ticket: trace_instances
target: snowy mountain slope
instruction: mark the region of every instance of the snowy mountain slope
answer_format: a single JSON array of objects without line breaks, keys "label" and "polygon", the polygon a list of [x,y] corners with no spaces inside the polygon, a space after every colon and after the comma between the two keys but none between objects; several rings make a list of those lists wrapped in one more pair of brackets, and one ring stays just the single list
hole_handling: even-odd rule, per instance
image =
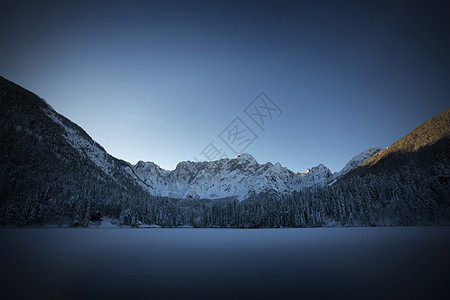
[{"label": "snowy mountain slope", "polygon": [[227,158],[215,161],[205,162],[194,162],[188,161],[180,162],[174,171],[164,170],[154,163],[139,161],[133,168],[134,172],[140,177],[154,194],[176,198],[197,198],[216,199],[236,196],[240,200],[245,199],[252,194],[271,190],[282,193],[286,193],[308,187],[325,185],[352,169],[357,167],[369,157],[382,148],[376,147],[371,147],[353,158],[341,172],[332,174],[330,170],[322,164],[307,170],[303,173],[295,173],[277,163],[275,165],[271,163],[259,164],[254,157],[247,153],[241,154],[231,159]]},{"label": "snowy mountain slope", "polygon": [[[363,165],[372,168],[379,164],[386,166],[391,163],[394,163],[397,157],[403,154],[416,154],[427,149],[435,149],[440,155],[443,158],[447,157],[449,150],[448,145],[450,138],[450,109],[447,109],[419,126],[411,132],[399,140],[394,143],[384,151],[378,153],[366,161]],[[422,158],[422,161],[434,158],[434,154],[429,157]],[[404,163],[401,159],[398,163]],[[410,160],[406,157],[406,161]]]},{"label": "snowy mountain slope", "polygon": [[64,130],[62,134],[66,141],[83,156],[87,158],[104,172],[107,176],[111,177],[114,181],[118,182],[118,179],[125,177],[140,185],[144,189],[148,190],[148,188],[133,171],[131,164],[117,159],[108,154],[105,149],[91,138],[86,132],[63,116],[59,114],[49,105],[44,100],[43,102],[47,105],[41,108],[42,112],[58,125]]},{"label": "snowy mountain slope", "polygon": [[413,174],[424,173],[423,180],[429,181],[430,185],[439,184],[444,184],[449,181],[450,175],[450,156],[450,109],[448,109],[423,123],[411,132],[393,144],[385,150],[377,152],[357,168],[348,173],[345,177],[350,177],[356,174],[361,177],[370,174],[388,174],[401,172],[405,172],[409,178]]},{"label": "snowy mountain slope", "polygon": [[[4,202],[3,206],[18,212],[23,209],[27,211],[34,205],[43,201],[59,201],[58,205],[49,203],[45,205],[49,209],[59,209],[66,210],[69,206],[72,216],[79,216],[83,214],[77,209],[87,211],[86,206],[99,208],[107,203],[118,203],[129,195],[139,199],[144,199],[148,194],[148,187],[136,176],[129,163],[112,157],[80,127],[55,111],[50,105],[36,95],[0,76],[0,136],[2,141],[0,149],[0,192],[8,201]],[[84,203],[85,207],[81,208],[80,199],[91,199]]]},{"label": "snowy mountain slope", "polygon": [[302,180],[300,186],[301,187],[311,187],[317,185],[323,185],[327,184],[332,176],[332,174],[330,170],[325,166],[323,164],[319,164],[318,166],[313,167],[310,169],[308,168],[302,175]]},{"label": "snowy mountain slope", "polygon": [[49,107],[43,110],[48,117],[61,126],[64,130],[63,136],[65,137],[70,144],[82,154],[84,154],[96,165],[101,169],[108,175],[111,175],[111,171],[113,162],[107,153],[102,149],[94,142],[86,139],[81,136],[78,131],[64,124],[62,120],[54,110]]},{"label": "snowy mountain slope", "polygon": [[334,173],[331,178],[332,181],[339,178],[339,177],[343,176],[352,170],[358,167],[362,164],[367,160],[377,153],[384,150],[383,148],[376,146],[371,146],[362,152],[352,158],[341,171]]}]

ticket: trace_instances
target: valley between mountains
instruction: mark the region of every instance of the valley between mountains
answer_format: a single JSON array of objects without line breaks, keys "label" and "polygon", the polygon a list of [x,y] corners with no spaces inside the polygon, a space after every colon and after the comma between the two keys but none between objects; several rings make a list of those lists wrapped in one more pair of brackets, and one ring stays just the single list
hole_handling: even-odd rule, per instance
[{"label": "valley between mountains", "polygon": [[203,162],[182,161],[174,170],[164,170],[155,163],[140,161],[134,165],[111,156],[80,127],[57,112],[40,97],[1,77],[0,82],[0,135],[2,141],[0,151],[0,224],[10,226],[74,226],[91,227],[100,226],[103,218],[118,226],[139,226],[146,225],[172,227],[180,226],[245,228],[262,227],[374,226],[450,224],[449,188],[450,169],[449,165],[450,115],[449,109],[426,122],[387,149],[372,146],[351,159],[341,171],[333,173],[323,164],[296,173],[277,163],[258,163],[251,154],[244,153],[235,157]]}]

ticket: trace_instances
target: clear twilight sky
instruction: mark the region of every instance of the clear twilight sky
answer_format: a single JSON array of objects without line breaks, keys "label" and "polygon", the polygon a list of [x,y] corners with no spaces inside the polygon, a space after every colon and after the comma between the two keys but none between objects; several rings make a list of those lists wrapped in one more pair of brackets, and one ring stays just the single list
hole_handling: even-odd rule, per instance
[{"label": "clear twilight sky", "polygon": [[[261,163],[278,162],[294,171],[303,171],[322,162],[334,172],[340,170],[350,158],[372,145],[387,147],[427,120],[450,106],[450,1],[262,1],[72,1],[3,1],[0,5],[0,75],[36,93],[61,113],[83,128],[113,156],[134,163],[139,160],[152,161],[167,169],[173,169],[179,161],[201,159],[200,152],[211,142],[231,157],[236,156],[218,136],[237,116],[259,137],[244,151],[250,153]],[[265,133],[245,114],[244,109],[263,90],[283,112],[267,122]]]}]

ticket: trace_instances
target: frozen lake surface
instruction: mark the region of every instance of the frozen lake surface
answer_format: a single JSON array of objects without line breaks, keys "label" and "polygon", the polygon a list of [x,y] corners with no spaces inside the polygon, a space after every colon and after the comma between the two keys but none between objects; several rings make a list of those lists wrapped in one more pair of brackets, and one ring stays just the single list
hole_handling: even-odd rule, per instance
[{"label": "frozen lake surface", "polygon": [[396,298],[400,297],[427,298],[439,298],[450,294],[450,227],[393,227],[389,228],[328,228],[306,229],[52,229],[37,228],[11,229],[0,229],[1,299],[34,298],[58,299],[103,298],[109,299],[139,297],[146,299],[272,299],[328,298],[333,299],[346,296],[354,298]]}]

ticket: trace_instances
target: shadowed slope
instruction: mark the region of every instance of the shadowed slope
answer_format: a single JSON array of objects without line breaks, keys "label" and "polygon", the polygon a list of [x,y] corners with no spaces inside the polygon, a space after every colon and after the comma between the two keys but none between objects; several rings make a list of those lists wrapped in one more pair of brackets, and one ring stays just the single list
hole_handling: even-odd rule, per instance
[{"label": "shadowed slope", "polygon": [[430,175],[449,176],[450,146],[450,109],[447,110],[425,122],[410,133],[390,146],[388,149],[378,152],[366,161],[358,168],[349,173],[346,177],[350,177],[356,174],[362,176],[368,173],[372,173],[377,174],[385,172],[397,172],[401,169],[409,171],[415,171],[419,169],[431,171]]}]

